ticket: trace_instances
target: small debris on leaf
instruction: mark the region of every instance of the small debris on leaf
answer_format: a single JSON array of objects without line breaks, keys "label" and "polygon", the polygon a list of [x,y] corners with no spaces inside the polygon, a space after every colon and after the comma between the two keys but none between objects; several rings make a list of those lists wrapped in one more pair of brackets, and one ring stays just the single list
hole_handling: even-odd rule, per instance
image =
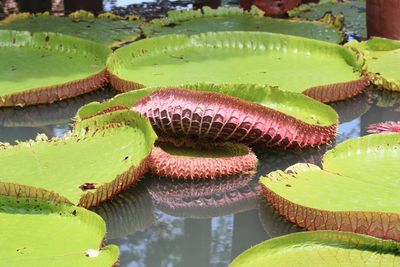
[{"label": "small debris on leaf", "polygon": [[80,186],[79,187],[80,189],[84,191],[94,189],[96,188],[95,183],[85,183]]},{"label": "small debris on leaf", "polygon": [[99,256],[100,252],[99,250],[89,249],[85,251],[85,255],[88,257],[93,258]]}]

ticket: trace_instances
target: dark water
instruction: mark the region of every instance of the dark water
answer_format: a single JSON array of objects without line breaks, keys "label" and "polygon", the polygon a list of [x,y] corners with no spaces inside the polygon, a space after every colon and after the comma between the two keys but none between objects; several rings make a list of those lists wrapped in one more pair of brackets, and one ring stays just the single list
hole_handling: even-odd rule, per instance
[{"label": "dark water", "polygon": [[[257,180],[259,176],[278,169],[284,169],[295,163],[304,162],[319,164],[322,156],[326,150],[330,149],[336,144],[330,144],[317,149],[302,151],[272,151],[264,149],[255,149],[260,161],[256,176],[246,175],[221,179],[214,181],[186,182],[176,182],[149,176],[144,177],[140,183],[106,203],[95,209],[107,222],[108,232],[108,243],[119,244],[121,252],[120,262],[121,266],[186,266],[190,267],[217,266],[227,266],[230,261],[246,249],[264,240],[299,230],[293,225],[285,221],[268,206],[259,195]],[[111,89],[105,89],[81,97],[53,104],[14,109],[0,109],[0,142],[11,142],[33,138],[39,133],[44,133],[51,137],[61,136],[70,129],[71,119],[79,107],[89,102],[108,98],[115,94]],[[367,92],[351,100],[336,103],[332,105],[339,112],[341,120],[338,136],[335,143],[364,135],[369,124],[389,120],[400,120],[400,94],[370,88]]]}]

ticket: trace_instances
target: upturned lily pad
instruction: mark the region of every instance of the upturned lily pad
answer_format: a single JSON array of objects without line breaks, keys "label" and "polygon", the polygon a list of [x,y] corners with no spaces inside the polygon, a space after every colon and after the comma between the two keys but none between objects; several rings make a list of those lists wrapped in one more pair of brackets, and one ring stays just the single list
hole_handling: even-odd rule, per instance
[{"label": "upturned lily pad", "polygon": [[329,22],[325,19],[318,21],[304,21],[298,20],[276,19],[265,17],[263,12],[254,6],[249,12],[237,7],[221,7],[215,10],[208,7],[204,7],[202,12],[198,10],[168,11],[168,17],[154,20],[149,23],[145,23],[140,26],[147,37],[151,37],[169,34],[183,34],[192,35],[211,31],[215,32],[226,31],[250,31],[269,32],[293,35],[336,43],[343,42],[343,33],[341,30],[341,23],[333,18]]},{"label": "upturned lily pad", "polygon": [[111,47],[118,46],[123,43],[136,40],[140,36],[139,21],[133,21],[111,14],[103,14],[97,17],[90,13],[85,11],[78,11],[66,17],[52,16],[47,13],[33,15],[28,13],[23,13],[15,15],[11,15],[4,20],[0,22],[0,29],[7,30],[11,30],[35,32],[55,32],[74,36],[91,40],[98,43]]},{"label": "upturned lily pad", "polygon": [[58,194],[66,201],[80,206],[87,207],[93,206],[112,197],[138,180],[145,171],[147,157],[150,153],[156,137],[149,122],[136,113],[123,110],[121,111],[109,112],[81,121],[76,125],[71,133],[60,139],[47,140],[40,136],[37,141],[24,142],[13,146],[0,146],[0,185],[11,187],[15,185],[25,190],[38,190],[47,195]]},{"label": "upturned lily pad", "polygon": [[396,133],[396,132],[400,133],[400,121],[394,122],[396,121],[388,121],[384,122],[375,124],[372,124],[368,126],[368,132],[371,133],[391,132]]},{"label": "upturned lily pad", "polygon": [[356,139],[352,139],[342,143],[332,150],[326,153],[323,159],[322,169],[317,166],[308,164],[298,164],[288,168],[285,172],[281,171],[272,172],[266,177],[261,177],[264,193],[268,201],[277,209],[279,213],[292,222],[308,230],[335,230],[360,233],[382,238],[400,241],[400,208],[398,204],[400,200],[399,194],[400,184],[399,176],[400,170],[399,160],[400,134],[375,134]]},{"label": "upturned lily pad", "polygon": [[294,36],[257,32],[216,32],[189,36],[183,35],[168,35],[139,41],[119,49],[109,57],[107,65],[110,73],[112,86],[122,92],[145,87],[168,86],[177,86],[202,82],[218,84],[252,84],[277,86],[279,89],[306,94],[320,101],[328,102],[346,99],[362,92],[368,83],[368,78],[362,75],[362,59],[357,57],[356,53],[347,48],[334,44]]},{"label": "upturned lily pad", "polygon": [[182,89],[166,89],[155,91],[150,95],[143,98],[131,108],[149,118],[156,132],[161,136],[188,139],[195,139],[200,141],[237,142],[254,145],[285,148],[300,147],[314,147],[326,143],[335,137],[337,123],[330,121],[337,116],[328,106],[320,106],[320,111],[325,113],[325,121],[318,121],[313,113],[298,113],[299,119],[295,116],[288,115],[283,112],[244,100],[219,93]]},{"label": "upturned lily pad", "polygon": [[[270,146],[288,147],[293,146],[305,147],[310,146],[317,146],[327,142],[335,136],[338,117],[332,108],[298,93],[286,92],[263,86],[243,85],[218,85],[196,84],[198,85],[182,86],[192,90],[174,89],[165,89],[149,88],[137,90],[119,95],[104,103],[93,102],[83,107],[78,111],[77,119],[85,118],[113,106],[132,107],[144,115],[152,118],[153,126],[160,135],[178,138],[186,137],[213,140],[238,142]],[[210,102],[210,106],[216,110],[223,106],[228,110],[238,112],[244,116],[239,118],[247,118],[255,127],[244,137],[242,131],[248,132],[248,123],[242,124],[234,120],[230,122],[237,124],[236,128],[227,128],[222,132],[215,131],[201,132],[195,130],[196,124],[192,123],[192,127],[173,124],[174,129],[170,129],[172,115],[171,110],[166,106],[177,107],[184,102],[184,106],[191,106],[192,111],[198,112],[199,116],[203,116],[201,112],[204,101]],[[229,113],[220,114],[226,121],[234,115]],[[292,127],[296,135],[291,135],[292,132],[282,130],[287,126]],[[158,117],[165,112],[169,114],[169,118]],[[221,130],[223,125],[216,122],[214,126]],[[148,108],[161,110],[153,114]],[[258,138],[260,134],[257,129],[262,129],[262,139]],[[166,126],[161,127],[161,118]],[[180,117],[178,107],[175,114]],[[226,134],[227,132],[234,133],[233,135]],[[255,111],[259,116],[254,117]],[[170,98],[173,94],[175,98]]]},{"label": "upturned lily pad", "polygon": [[344,16],[344,22],[345,30],[352,35],[361,38],[367,38],[366,17],[366,0],[346,0],[342,1],[336,0],[320,0],[320,3],[310,3],[301,5],[298,7],[289,11],[288,12],[289,16],[294,17],[298,17],[302,19],[315,20],[319,19],[329,12],[336,16],[341,12]]},{"label": "upturned lily pad", "polygon": [[400,264],[400,257],[399,253],[400,247],[399,243],[388,240],[383,240],[359,234],[330,231],[320,231],[316,232],[304,232],[291,234],[265,241],[247,250],[236,258],[229,267],[252,266],[256,267],[267,266],[372,266],[396,266]]},{"label": "upturned lily pad", "polygon": [[164,179],[153,179],[146,180],[148,183],[148,189],[156,208],[170,215],[174,216],[190,218],[208,218],[233,214],[257,208],[259,196],[259,192],[257,184],[253,179],[254,175],[235,175],[237,176],[225,177],[214,180],[193,180],[189,181]]},{"label": "upturned lily pad", "polygon": [[198,146],[178,146],[168,143],[159,143],[158,146],[154,147],[149,158],[149,168],[151,172],[160,176],[178,179],[213,179],[221,177],[234,175],[254,171],[257,165],[257,157],[249,148],[241,144],[226,143],[220,144],[213,144]]},{"label": "upturned lily pad", "polygon": [[0,84],[0,107],[9,106],[18,106],[47,103],[73,97],[82,94],[98,89],[107,83],[106,60],[111,51],[106,47],[87,40],[55,33],[35,33],[0,30]]},{"label": "upturned lily pad", "polygon": [[381,86],[385,89],[396,91],[400,91],[400,41],[381,38],[376,37],[364,42],[358,43],[356,40],[345,45],[358,49],[362,53],[366,61],[366,66],[368,70],[374,77],[373,82],[377,85]]},{"label": "upturned lily pad", "polygon": [[[103,220],[98,215],[85,209],[58,202],[54,202],[33,198],[27,198],[20,196],[28,192],[17,192],[18,197],[0,195],[0,223],[2,231],[0,238],[0,265],[5,266],[104,266],[110,267],[115,265],[118,260],[119,252],[118,247],[111,245],[102,248],[102,244],[106,230],[106,226]],[[8,193],[1,184],[1,194]],[[35,195],[35,190],[31,190],[31,197]]]}]

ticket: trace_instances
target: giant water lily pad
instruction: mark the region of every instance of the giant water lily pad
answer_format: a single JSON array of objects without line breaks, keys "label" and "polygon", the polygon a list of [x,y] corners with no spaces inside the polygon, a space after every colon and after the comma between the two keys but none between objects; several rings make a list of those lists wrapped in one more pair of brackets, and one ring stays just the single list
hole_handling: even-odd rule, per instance
[{"label": "giant water lily pad", "polygon": [[147,37],[151,37],[169,34],[185,34],[189,35],[202,33],[211,31],[215,32],[224,31],[249,31],[270,32],[300,36],[315,39],[336,43],[340,43],[343,39],[343,34],[341,31],[341,23],[333,18],[327,23],[320,21],[304,21],[298,20],[276,19],[265,17],[263,12],[254,6],[250,12],[243,11],[241,8],[236,7],[212,9],[208,7],[204,7],[202,12],[198,10],[168,11],[168,18],[157,19],[141,25],[142,30]]},{"label": "giant water lily pad", "polygon": [[83,11],[78,11],[66,17],[52,16],[46,13],[33,15],[27,13],[23,13],[16,15],[11,15],[3,21],[0,21],[0,29],[11,30],[37,32],[54,32],[71,35],[78,37],[87,39],[109,46],[117,46],[122,43],[136,40],[140,35],[139,22],[135,21],[131,21],[115,15],[109,14],[100,15],[99,17],[94,17],[93,14]]},{"label": "giant water lily pad", "polygon": [[400,254],[399,256],[400,245],[395,242],[387,240],[383,240],[359,234],[328,231],[320,231],[316,232],[305,232],[292,234],[272,239],[261,243],[247,250],[236,258],[229,267],[250,266],[258,267],[261,266],[396,266],[400,264]]},{"label": "giant water lily pad", "polygon": [[[78,112],[78,119],[87,117],[114,106],[132,107],[151,119],[153,126],[160,135],[178,138],[187,137],[201,139],[239,142],[266,146],[289,147],[298,147],[317,146],[327,142],[335,136],[338,117],[335,111],[330,107],[301,94],[277,90],[271,87],[247,85],[220,85],[198,84],[183,87],[192,90],[146,88],[119,95],[104,103],[91,103],[81,108]],[[208,119],[199,124],[198,117],[208,117],[203,106],[205,102],[209,103],[208,110],[225,110],[212,117],[217,117],[211,131],[202,131],[209,126],[204,124]],[[184,124],[179,124],[171,121],[172,113],[181,118],[179,106],[183,103],[192,112],[196,114],[188,125],[188,118],[183,118]],[[152,112],[149,110],[159,108],[158,112]],[[220,120],[231,123],[220,124]],[[249,131],[249,125],[255,126]],[[170,116],[164,117],[165,112]],[[231,127],[234,123],[238,127]],[[242,119],[244,123],[239,123]]]},{"label": "giant water lily pad", "polygon": [[119,91],[127,91],[148,86],[174,86],[202,82],[220,84],[224,83],[235,84],[241,83],[276,86],[283,90],[304,93],[323,102],[327,102],[345,99],[362,92],[369,80],[361,75],[362,65],[356,53],[341,46],[324,42],[292,36],[268,33],[250,32],[216,32],[189,36],[183,35],[168,35],[139,41],[118,50],[110,57],[107,64],[113,86]]},{"label": "giant water lily pad", "polygon": [[346,31],[350,34],[360,38],[367,38],[366,19],[366,0],[346,0],[342,1],[336,0],[322,0],[318,3],[310,3],[301,5],[298,7],[287,12],[292,18],[293,16],[298,17],[302,19],[306,19],[313,20],[319,19],[324,16],[327,12],[331,12],[333,15],[337,15],[341,12],[344,16],[344,24]]},{"label": "giant water lily pad", "polygon": [[306,164],[298,164],[288,168],[285,172],[281,171],[272,172],[266,177],[262,177],[260,181],[264,187],[264,192],[268,201],[284,216],[292,222],[308,230],[335,230],[355,232],[393,240],[400,241],[400,208],[398,204],[400,200],[399,194],[400,182],[399,178],[400,168],[399,162],[400,134],[376,134],[346,141],[324,155],[322,169],[314,165]]},{"label": "giant water lily pad", "polygon": [[[6,196],[2,194],[10,195],[11,188],[6,189],[1,184],[0,209],[0,223],[2,231],[0,238],[0,265],[5,266],[105,266],[109,267],[114,266],[118,259],[119,252],[117,247],[113,245],[102,248],[103,239],[106,232],[106,226],[101,217],[87,210],[58,202],[54,202],[33,198]],[[35,191],[30,191],[31,197],[35,195]],[[20,191],[16,194],[27,194]]]},{"label": "giant water lily pad", "polygon": [[149,167],[152,172],[160,176],[178,179],[212,179],[226,176],[230,176],[253,171],[255,170],[258,162],[255,154],[247,146],[240,144],[227,143],[219,144],[211,144],[199,146],[194,145],[178,146],[168,143],[161,143],[154,147],[149,158]]},{"label": "giant water lily pad", "polygon": [[400,91],[400,41],[381,38],[372,38],[367,41],[359,43],[355,41],[348,43],[347,45],[355,48],[362,52],[366,62],[366,66],[368,70],[374,77],[373,81],[376,85],[380,85],[385,89],[396,91]]},{"label": "giant water lily pad", "polygon": [[107,83],[107,79],[105,63],[107,58],[111,51],[106,47],[90,41],[60,34],[50,33],[35,33],[0,30],[0,84],[0,107],[47,103],[72,97],[95,90]]},{"label": "giant water lily pad", "polygon": [[53,193],[62,196],[65,201],[85,207],[90,207],[110,198],[139,179],[145,170],[147,157],[150,153],[155,139],[155,135],[149,122],[145,119],[141,118],[139,114],[125,110],[105,113],[80,122],[74,127],[71,134],[59,139],[30,141],[12,146],[0,146],[0,184],[11,185],[16,184],[25,190],[38,189],[43,190],[43,194]]}]

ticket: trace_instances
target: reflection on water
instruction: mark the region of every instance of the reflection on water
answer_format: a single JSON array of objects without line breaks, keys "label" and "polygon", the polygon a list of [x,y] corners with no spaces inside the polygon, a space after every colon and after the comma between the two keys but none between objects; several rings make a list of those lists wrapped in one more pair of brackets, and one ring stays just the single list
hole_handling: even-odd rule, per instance
[{"label": "reflection on water", "polygon": [[5,142],[14,143],[15,140],[24,141],[30,139],[34,139],[38,133],[45,133],[49,138],[61,136],[71,129],[71,122],[77,111],[81,106],[94,101],[100,101],[111,98],[117,93],[109,88],[105,88],[100,90],[93,92],[74,98],[50,104],[22,107],[24,108],[0,108],[0,142]]},{"label": "reflection on water", "polygon": [[[258,195],[257,178],[277,169],[284,169],[298,162],[306,162],[320,165],[322,155],[334,145],[347,139],[364,135],[369,124],[389,120],[400,120],[400,94],[372,89],[365,94],[350,100],[331,104],[341,116],[338,139],[333,143],[319,148],[300,151],[276,151],[257,148],[255,152],[259,158],[259,167],[255,176],[245,175],[220,179],[212,181],[173,181],[151,176],[144,177],[140,183],[109,201],[94,209],[106,220],[108,231],[108,243],[119,244],[121,251],[120,266],[227,266],[232,259],[248,248],[264,240],[300,230],[283,219]],[[50,136],[59,136],[69,129],[69,124],[78,107],[91,101],[112,97],[113,91],[101,91],[96,94],[49,105],[12,109],[0,109],[0,142],[11,142],[15,140],[26,140],[35,137],[37,133],[45,133]]]}]

